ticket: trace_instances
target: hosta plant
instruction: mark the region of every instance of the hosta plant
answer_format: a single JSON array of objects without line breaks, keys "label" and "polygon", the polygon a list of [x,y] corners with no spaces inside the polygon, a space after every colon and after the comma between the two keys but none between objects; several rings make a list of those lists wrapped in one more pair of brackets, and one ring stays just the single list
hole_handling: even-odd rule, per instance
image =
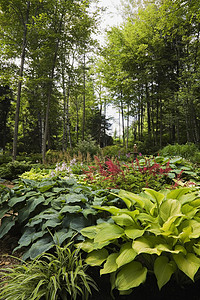
[{"label": "hosta plant", "polygon": [[41,299],[56,300],[76,300],[78,296],[85,300],[86,300],[92,292],[91,288],[98,289],[94,281],[86,272],[87,268],[87,264],[83,263],[82,259],[78,250],[73,248],[71,244],[67,244],[65,247],[56,246],[55,252],[51,253],[45,253],[37,257],[32,261],[27,263],[25,262],[12,268],[7,268],[1,271],[0,273],[3,278],[1,282],[0,295],[0,299],[13,300],[37,300]]},{"label": "hosta plant", "polygon": [[97,211],[90,206],[92,205],[107,202],[110,197],[109,193],[102,190],[97,190],[93,191],[91,187],[83,186],[72,179],[65,180],[58,177],[50,179],[45,179],[39,182],[26,179],[22,179],[13,189],[5,188],[0,188],[0,217],[1,221],[0,232],[0,239],[6,235],[14,232],[15,236],[19,237],[18,246],[15,250],[22,248],[24,253],[23,259],[31,258],[32,259],[43,252],[47,251],[57,244],[61,245],[67,242],[74,234],[78,232],[76,239],[81,238],[80,230],[85,227],[96,223],[95,222]]},{"label": "hosta plant", "polygon": [[79,244],[82,249],[88,253],[86,262],[92,266],[101,266],[100,274],[110,274],[111,284],[112,290],[116,288],[122,294],[127,294],[131,292],[133,288],[145,282],[148,273],[154,273],[156,277],[159,290],[169,281],[171,277],[179,281],[186,278],[190,281],[194,281],[197,276],[200,265],[200,193],[189,188],[179,188],[181,189],[167,190],[160,192],[150,189],[144,189],[144,192],[137,194],[121,190],[118,196],[126,203],[126,208],[122,209],[115,206],[95,206],[95,209],[109,212],[112,216],[108,222],[102,222],[95,226],[92,226],[82,229],[81,233],[85,237],[85,241]]}]

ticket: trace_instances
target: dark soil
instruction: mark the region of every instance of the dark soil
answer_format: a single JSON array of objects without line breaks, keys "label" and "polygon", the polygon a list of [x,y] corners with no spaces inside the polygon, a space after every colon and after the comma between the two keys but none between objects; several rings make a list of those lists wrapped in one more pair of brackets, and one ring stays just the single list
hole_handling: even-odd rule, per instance
[{"label": "dark soil", "polygon": [[[200,280],[195,283],[188,284],[183,287],[178,286],[175,282],[171,281],[167,284],[159,291],[156,283],[156,279],[152,276],[152,277],[147,278],[146,282],[140,286],[134,289],[132,293],[129,295],[120,296],[118,292],[114,291],[115,300],[173,300],[200,300]],[[99,292],[94,291],[90,299],[91,300],[112,300],[110,293],[110,287],[109,278],[104,275],[100,278],[96,273],[96,282],[99,288]]]}]

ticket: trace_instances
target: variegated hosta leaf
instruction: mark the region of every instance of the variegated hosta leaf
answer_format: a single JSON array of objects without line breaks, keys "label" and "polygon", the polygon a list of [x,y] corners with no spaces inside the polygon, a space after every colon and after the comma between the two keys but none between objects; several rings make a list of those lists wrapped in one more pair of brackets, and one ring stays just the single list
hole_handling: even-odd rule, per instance
[{"label": "variegated hosta leaf", "polygon": [[154,267],[154,272],[157,279],[157,283],[160,290],[169,280],[170,280],[171,276],[175,271],[176,270],[176,266],[174,262],[172,261],[169,262],[169,259],[165,256],[160,256],[155,260]]},{"label": "variegated hosta leaf", "polygon": [[140,262],[139,262],[134,261],[122,267],[116,277],[116,283],[115,281],[116,288],[120,291],[126,291],[130,290],[130,289],[138,286],[146,280],[147,270]]}]

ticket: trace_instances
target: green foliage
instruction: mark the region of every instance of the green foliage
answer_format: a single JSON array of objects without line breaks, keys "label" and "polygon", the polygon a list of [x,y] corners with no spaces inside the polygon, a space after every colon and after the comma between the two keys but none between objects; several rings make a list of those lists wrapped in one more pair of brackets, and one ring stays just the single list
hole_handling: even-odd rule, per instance
[{"label": "green foliage", "polygon": [[164,156],[179,156],[189,160],[193,157],[199,152],[198,147],[194,144],[192,143],[188,143],[184,145],[177,144],[173,145],[168,145],[159,151],[159,155],[160,154]]},{"label": "green foliage", "polygon": [[94,140],[90,137],[89,136],[87,140],[79,141],[75,149],[76,153],[80,152],[83,156],[85,158],[86,158],[88,153],[89,153],[92,158],[93,156],[98,154],[100,152],[100,148],[99,147]]},{"label": "green foliage", "polygon": [[28,163],[23,161],[22,162],[16,161],[12,162],[7,163],[9,164],[4,164],[0,166],[0,178],[3,178],[8,180],[12,180],[18,178],[19,176],[20,175],[26,171],[29,171],[31,168],[31,164]]},{"label": "green foliage", "polygon": [[23,174],[19,176],[20,178],[33,180],[38,181],[43,180],[41,179],[49,178],[51,174],[50,170],[46,169],[40,169],[39,167],[37,168],[31,168],[31,170],[23,173]]},{"label": "green foliage", "polygon": [[161,160],[159,156],[160,162],[153,158],[148,159],[148,158],[138,160],[137,159],[131,163],[127,163],[121,162],[117,160],[106,159],[103,163],[99,158],[95,157],[95,164],[88,167],[85,171],[85,177],[84,179],[87,183],[96,185],[106,189],[115,188],[119,188],[128,190],[136,193],[141,191],[143,187],[148,187],[160,190],[164,185],[168,186],[173,184],[172,178],[175,178],[175,174],[170,174],[171,170],[169,160],[162,159]]},{"label": "green foliage", "polygon": [[111,218],[109,222],[103,222],[97,225],[82,229],[81,233],[85,236],[86,240],[78,245],[85,251],[89,253],[85,261],[92,266],[101,266],[100,274],[110,274],[111,284],[112,291],[115,287],[122,294],[130,293],[133,288],[138,286],[144,282],[148,273],[153,273],[156,277],[159,290],[172,278],[179,282],[188,278],[189,282],[197,279],[199,275],[200,260],[199,256],[200,242],[200,195],[199,191],[188,188],[181,188],[173,190],[163,190],[163,192],[157,192],[151,189],[144,189],[144,192],[137,194],[121,190],[118,196],[126,203],[126,208],[121,209],[115,206],[93,206],[96,209],[111,213]]},{"label": "green foliage", "polygon": [[[1,224],[0,239],[14,229],[15,235],[19,237],[18,246],[15,250],[23,248],[24,253],[24,259],[30,258],[32,259],[43,252],[47,251],[52,248],[56,244],[62,245],[75,234],[80,232],[81,229],[95,223],[97,212],[90,206],[93,204],[100,204],[111,198],[107,191],[100,190],[92,191],[92,187],[83,186],[76,183],[74,179],[65,180],[57,178],[44,179],[38,182],[26,179],[22,179],[19,184],[12,189],[2,187],[0,195],[0,214]],[[75,239],[80,239],[82,235],[78,234]]]},{"label": "green foliage", "polygon": [[54,254],[46,253],[36,257],[32,262],[24,263],[21,265],[16,266],[12,268],[1,270],[0,274],[4,277],[4,281],[1,282],[0,299],[14,300],[12,299],[20,300],[24,299],[29,300],[40,299],[57,300],[68,300],[66,299],[76,300],[80,295],[84,299],[88,299],[89,294],[92,294],[91,288],[97,289],[96,285],[92,278],[86,273],[87,265],[83,262],[78,250],[73,250],[71,243],[63,247],[56,245]]}]

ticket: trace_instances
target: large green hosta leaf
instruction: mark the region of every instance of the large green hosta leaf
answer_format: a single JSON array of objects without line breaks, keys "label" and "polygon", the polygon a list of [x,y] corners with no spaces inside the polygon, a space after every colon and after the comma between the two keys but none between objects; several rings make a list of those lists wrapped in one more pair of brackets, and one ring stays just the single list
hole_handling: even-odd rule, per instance
[{"label": "large green hosta leaf", "polygon": [[118,268],[118,264],[117,266],[116,260],[118,256],[118,253],[113,253],[109,255],[104,265],[103,269],[100,270],[100,275],[105,274],[111,273],[116,271]]},{"label": "large green hosta leaf", "polygon": [[156,258],[154,265],[154,272],[157,279],[157,283],[160,290],[169,280],[170,280],[171,276],[175,271],[176,270],[176,266],[174,262],[169,260],[166,256],[161,256]]},{"label": "large green hosta leaf", "polygon": [[167,194],[166,198],[169,199],[179,199],[188,192],[192,190],[191,189],[186,187],[182,188],[178,188],[171,191]]},{"label": "large green hosta leaf", "polygon": [[170,199],[163,202],[160,207],[160,216],[162,219],[164,223],[170,218],[176,216],[182,216],[181,207],[181,205],[179,201],[174,199]]},{"label": "large green hosta leaf", "polygon": [[200,266],[200,258],[199,258],[193,253],[188,253],[185,255],[184,255],[181,253],[180,253],[176,255],[173,255],[173,257],[179,269],[185,273],[191,280],[194,280],[194,277]]},{"label": "large green hosta leaf", "polygon": [[165,196],[163,194],[152,189],[145,188],[145,190],[144,188],[146,194],[152,197],[150,198],[155,202],[156,202],[158,206],[161,204]]},{"label": "large green hosta leaf", "polygon": [[98,232],[94,239],[94,243],[100,243],[105,242],[107,241],[116,239],[122,237],[122,236],[124,233],[124,229],[117,225],[108,223],[105,223],[104,227]]},{"label": "large green hosta leaf", "polygon": [[117,224],[121,226],[130,226],[135,224],[135,222],[129,215],[125,214],[120,214],[122,215],[112,216],[112,218],[115,222]]},{"label": "large green hosta leaf", "polygon": [[122,245],[121,250],[120,248],[120,252],[117,257],[116,262],[118,266],[118,268],[124,265],[129,263],[134,260],[134,259],[137,255],[137,254],[132,247],[132,246],[131,242],[127,242],[126,244]]},{"label": "large green hosta leaf", "polygon": [[119,196],[126,204],[129,210],[131,207],[132,206],[137,203],[141,208],[144,208],[145,205],[144,198],[138,195],[127,191],[121,190],[120,189]]},{"label": "large green hosta leaf", "polygon": [[85,260],[86,263],[92,266],[99,266],[107,259],[108,255],[109,255],[107,250],[105,249],[101,249],[99,250],[95,250],[89,253],[86,259]]},{"label": "large green hosta leaf", "polygon": [[147,270],[140,262],[139,262],[134,261],[122,267],[116,277],[116,283],[115,281],[116,288],[120,291],[126,291],[138,286],[146,280]]}]

